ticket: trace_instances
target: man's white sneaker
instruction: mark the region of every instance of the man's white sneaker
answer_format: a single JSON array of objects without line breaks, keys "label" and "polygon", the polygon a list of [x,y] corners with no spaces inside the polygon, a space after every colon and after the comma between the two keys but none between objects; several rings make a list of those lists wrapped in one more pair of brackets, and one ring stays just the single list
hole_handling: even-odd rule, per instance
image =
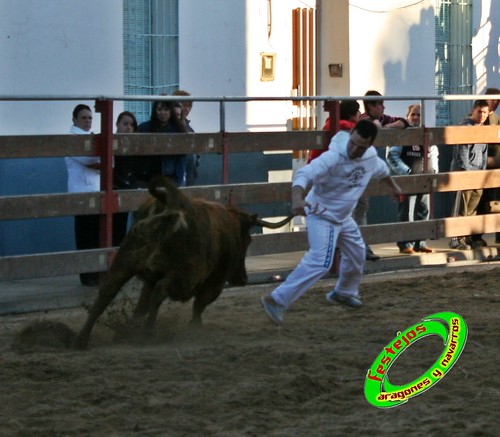
[{"label": "man's white sneaker", "polygon": [[338,294],[334,291],[326,294],[326,299],[328,303],[333,304],[339,303],[350,308],[357,309],[362,308],[363,304],[360,298],[352,296],[347,296]]},{"label": "man's white sneaker", "polygon": [[260,298],[260,302],[265,312],[270,319],[274,322],[279,325],[283,324],[283,320],[284,306],[280,305],[275,302],[271,295],[267,295]]}]

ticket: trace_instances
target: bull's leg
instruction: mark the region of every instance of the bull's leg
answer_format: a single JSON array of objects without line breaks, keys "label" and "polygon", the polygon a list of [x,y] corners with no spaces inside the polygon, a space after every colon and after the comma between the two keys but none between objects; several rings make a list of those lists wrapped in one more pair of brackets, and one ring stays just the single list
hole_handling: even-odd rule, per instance
[{"label": "bull's leg", "polygon": [[223,283],[219,283],[217,284],[208,285],[206,284],[200,287],[200,291],[196,293],[195,298],[193,303],[192,314],[192,319],[190,323],[194,325],[201,325],[201,315],[207,305],[208,305],[217,299],[218,296],[222,293],[223,289]]},{"label": "bull's leg", "polygon": [[148,312],[150,308],[151,302],[151,298],[154,288],[154,283],[149,282],[145,281],[143,285],[139,299],[133,313],[134,318],[137,319],[144,317]]},{"label": "bull's leg", "polygon": [[168,296],[172,281],[169,277],[166,277],[156,283],[150,295],[149,303],[148,314],[145,325],[145,335],[150,336],[154,333],[155,325],[158,312],[161,304]]},{"label": "bull's leg", "polygon": [[115,297],[124,284],[133,276],[133,273],[125,271],[116,271],[110,270],[106,278],[100,287],[98,296],[89,311],[87,319],[85,323],[73,342],[73,347],[77,349],[86,349],[92,329],[99,316],[100,316]]}]

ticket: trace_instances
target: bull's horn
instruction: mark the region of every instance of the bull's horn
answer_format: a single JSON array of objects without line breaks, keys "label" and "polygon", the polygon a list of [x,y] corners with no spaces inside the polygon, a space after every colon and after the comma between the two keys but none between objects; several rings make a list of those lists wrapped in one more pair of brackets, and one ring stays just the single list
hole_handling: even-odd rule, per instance
[{"label": "bull's horn", "polygon": [[285,225],[291,221],[294,216],[293,215],[289,215],[288,217],[279,222],[274,223],[272,222],[268,222],[258,218],[256,220],[256,225],[268,228],[275,229],[279,228]]}]

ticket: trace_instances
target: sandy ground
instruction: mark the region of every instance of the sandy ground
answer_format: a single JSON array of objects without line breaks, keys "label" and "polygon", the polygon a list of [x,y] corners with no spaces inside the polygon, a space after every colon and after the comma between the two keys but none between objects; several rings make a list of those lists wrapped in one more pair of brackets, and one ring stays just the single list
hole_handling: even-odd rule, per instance
[{"label": "sandy ground", "polygon": [[[87,352],[68,350],[63,343],[81,326],[86,314],[84,308],[0,318],[0,435],[5,436],[297,436],[405,435],[410,436],[497,436],[500,428],[499,323],[500,266],[477,266],[365,277],[361,290],[366,306],[358,312],[326,304],[324,296],[335,280],[322,281],[294,305],[285,315],[285,325],[279,329],[269,321],[259,306],[258,297],[271,290],[273,286],[260,286],[226,290],[218,300],[206,310],[202,329],[189,328],[190,304],[164,303],[160,314],[156,337],[146,342],[142,337],[120,339],[114,332],[126,317],[131,305],[128,297],[116,303],[95,328]],[[439,384],[400,407],[387,410],[377,409],[366,402],[363,392],[365,373],[381,350],[396,334],[426,316],[439,311],[453,311],[463,316],[468,325],[469,335],[465,349],[458,362]],[[442,349],[435,337],[429,337],[409,348],[391,371],[391,381],[403,384],[423,373],[436,359]],[[135,286],[127,294],[133,298]]]}]

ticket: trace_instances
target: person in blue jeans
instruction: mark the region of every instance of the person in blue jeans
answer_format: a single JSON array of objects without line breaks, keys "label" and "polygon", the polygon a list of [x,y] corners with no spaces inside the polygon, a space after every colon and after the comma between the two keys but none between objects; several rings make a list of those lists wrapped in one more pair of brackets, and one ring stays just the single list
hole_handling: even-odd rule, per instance
[{"label": "person in blue jeans", "polygon": [[[423,145],[412,145],[410,146],[394,146],[389,148],[388,154],[386,160],[393,174],[398,175],[420,174],[424,173],[424,149]],[[428,220],[430,207],[430,195],[427,193],[421,193],[410,196],[403,196],[399,204],[398,211],[398,219],[402,222]],[[431,253],[432,249],[428,248],[425,241],[401,241],[397,243],[400,253],[411,254],[418,252]],[[438,160],[439,152],[437,146],[433,145],[429,148],[427,160],[427,167],[426,171],[429,173],[438,173]],[[411,127],[420,127],[421,109],[419,103],[408,106],[407,119]]]}]

